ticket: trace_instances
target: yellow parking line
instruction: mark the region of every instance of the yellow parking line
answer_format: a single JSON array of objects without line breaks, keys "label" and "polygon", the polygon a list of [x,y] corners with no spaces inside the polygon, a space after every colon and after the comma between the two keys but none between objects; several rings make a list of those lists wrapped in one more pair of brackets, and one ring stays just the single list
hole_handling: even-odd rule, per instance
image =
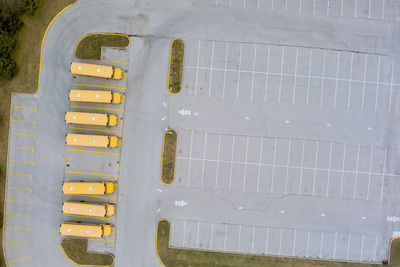
[{"label": "yellow parking line", "polygon": [[11,133],[11,135],[18,135],[25,136],[29,136],[33,137],[34,140],[36,137],[36,135],[35,134],[31,134],[19,133]]},{"label": "yellow parking line", "polygon": [[117,163],[116,166],[117,171],[119,171],[120,165],[120,163]]},{"label": "yellow parking line", "polygon": [[24,244],[29,245],[30,243],[29,242],[17,241],[5,241],[6,244]]},{"label": "yellow parking line", "polygon": [[34,166],[34,162],[30,161],[26,161],[14,160],[8,160],[11,162],[16,162],[21,163],[32,164],[30,165]]},{"label": "yellow parking line", "polygon": [[15,173],[8,173],[8,175],[23,176],[31,177],[30,178],[32,181],[32,175],[25,174]]},{"label": "yellow parking line", "polygon": [[30,229],[29,228],[25,228],[10,226],[6,226],[6,228],[11,229],[21,230],[30,231]]},{"label": "yellow parking line", "polygon": [[17,200],[10,200],[8,199],[5,201],[9,202],[13,202],[22,203],[26,204],[31,205],[31,202],[27,201]]},{"label": "yellow parking line", "polygon": [[100,217],[90,216],[72,215],[74,214],[64,214],[64,216],[75,217],[83,218],[94,219],[110,220],[115,220],[115,218]]},{"label": "yellow parking line", "polygon": [[119,111],[123,112],[125,110],[123,109],[106,108],[94,107],[80,106],[70,106],[70,108],[74,108],[89,109],[105,110]]},{"label": "yellow parking line", "polygon": [[10,148],[17,149],[21,149],[32,150],[30,151],[34,152],[34,147],[24,147],[10,146]]},{"label": "yellow parking line", "polygon": [[31,259],[31,256],[26,256],[12,260],[7,261],[7,263],[10,263],[18,261],[24,259],[28,258]]},{"label": "yellow parking line", "polygon": [[85,150],[73,149],[66,149],[69,151],[83,152],[88,153],[94,153],[103,154],[118,155],[122,155],[119,153],[106,152],[96,151]]},{"label": "yellow parking line", "polygon": [[36,125],[36,121],[28,120],[19,120],[13,119],[10,121],[15,122],[20,122],[33,123],[35,125]]},{"label": "yellow parking line", "polygon": [[104,60],[101,62],[111,63],[124,64],[128,64],[128,62],[113,61],[108,61]]},{"label": "yellow parking line", "polygon": [[78,194],[74,196],[78,196],[85,197],[97,198],[112,199],[118,199],[115,197],[101,196],[91,195]]},{"label": "yellow parking line", "polygon": [[79,86],[94,87],[99,87],[106,88],[117,89],[126,90],[126,87],[111,86],[101,85],[86,84],[82,84],[72,83],[72,85]]},{"label": "yellow parking line", "polygon": [[82,128],[75,127],[69,127],[69,129],[79,130],[83,130],[96,131],[103,132],[118,133],[122,133],[122,131],[105,130],[99,129]]},{"label": "yellow parking line", "polygon": [[27,188],[19,187],[8,186],[8,188],[12,189],[16,189],[27,190],[30,192],[32,192],[32,189],[31,188]]},{"label": "yellow parking line", "polygon": [[7,213],[6,214],[6,215],[11,216],[20,216],[27,217],[29,220],[31,216],[29,215],[21,214]]},{"label": "yellow parking line", "polygon": [[82,172],[70,171],[66,171],[66,173],[72,174],[76,174],[91,175],[98,176],[113,177],[119,177],[119,175],[104,174],[94,173]]},{"label": "yellow parking line", "polygon": [[19,108],[28,109],[32,109],[36,111],[37,111],[37,107],[33,107],[23,106],[12,106],[12,108]]},{"label": "yellow parking line", "polygon": [[89,240],[99,241],[110,242],[115,242],[115,240],[109,239],[101,239],[93,238],[89,238]]}]

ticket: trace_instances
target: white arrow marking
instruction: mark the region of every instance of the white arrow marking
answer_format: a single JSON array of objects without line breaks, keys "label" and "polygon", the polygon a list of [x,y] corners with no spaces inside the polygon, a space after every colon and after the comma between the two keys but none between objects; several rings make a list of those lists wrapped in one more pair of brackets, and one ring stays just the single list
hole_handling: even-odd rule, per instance
[{"label": "white arrow marking", "polygon": [[160,119],[163,121],[168,117],[166,116],[165,116]]}]

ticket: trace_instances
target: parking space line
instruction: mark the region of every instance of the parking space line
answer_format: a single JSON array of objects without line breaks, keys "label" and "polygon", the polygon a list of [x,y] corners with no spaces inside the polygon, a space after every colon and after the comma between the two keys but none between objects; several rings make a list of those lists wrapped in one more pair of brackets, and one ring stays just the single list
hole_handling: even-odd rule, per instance
[{"label": "parking space line", "polygon": [[374,253],[375,251],[374,256],[374,261],[373,259],[374,263],[376,261],[377,247],[378,241],[378,237],[376,234],[375,242],[375,246]]},{"label": "parking space line", "polygon": [[259,187],[261,171],[262,154],[263,150],[263,142],[264,138],[262,137],[261,136],[260,153],[259,158],[258,171],[257,184],[257,188],[256,192],[259,192]]},{"label": "parking space line", "polygon": [[385,1],[387,0],[383,0],[382,9],[382,13],[381,20],[383,21],[384,20],[385,10]]},{"label": "parking space line", "polygon": [[350,248],[351,240],[351,234],[349,231],[348,236],[348,242],[347,251],[346,258],[348,261],[349,257]]},{"label": "parking space line", "polygon": [[32,192],[32,189],[30,188],[18,187],[8,186],[9,189],[13,189],[28,190],[30,192]]},{"label": "parking space line", "polygon": [[210,98],[211,94],[211,88],[212,82],[213,66],[214,50],[215,45],[215,41],[213,41],[212,44],[211,58],[210,67],[209,85],[208,95]]},{"label": "parking space line", "polygon": [[340,188],[340,198],[341,200],[343,186],[344,172],[345,174],[344,170],[346,157],[346,152],[347,146],[348,145],[344,144],[343,160],[342,171],[341,177]]},{"label": "parking space line", "polygon": [[368,180],[367,195],[367,202],[369,199],[370,190],[371,174],[372,165],[373,151],[373,147],[375,146],[371,145],[370,161],[369,166]]},{"label": "parking space line", "polygon": [[267,69],[265,74],[266,76],[265,90],[264,97],[264,103],[266,102],[267,98],[268,89],[269,73],[270,58],[270,54],[271,46],[268,46],[267,64]]},{"label": "parking space line", "polygon": [[337,242],[337,237],[338,233],[336,231],[335,233],[335,237],[334,246],[333,257],[335,260],[336,256]]},{"label": "parking space line", "polygon": [[243,192],[245,191],[246,183],[247,166],[248,164],[248,148],[249,140],[249,136],[247,136],[246,146],[245,161],[244,167],[243,184],[242,190]]},{"label": "parking space line", "polygon": [[359,164],[360,150],[360,145],[359,143],[358,148],[356,163],[356,169],[355,180],[354,185],[353,200],[355,200],[356,194],[356,189],[358,177],[358,172],[357,172],[359,168]]},{"label": "parking space line", "polygon": [[123,109],[107,108],[94,107],[84,106],[72,106],[71,104],[70,108],[74,108],[87,109],[105,110],[119,111],[123,112],[125,110]]},{"label": "parking space line", "polygon": [[315,9],[316,3],[315,5],[315,0],[313,0],[313,5],[312,14],[315,15]]},{"label": "parking space line", "polygon": [[199,243],[198,245],[199,241],[199,234],[200,226],[200,222],[198,222],[197,229],[196,245],[197,249],[199,246]]},{"label": "parking space line", "polygon": [[200,50],[201,42],[202,41],[198,40],[198,44],[197,59],[197,66],[195,78],[195,95],[194,93],[195,97],[197,94],[198,78],[199,66],[200,54]]},{"label": "parking space line", "polygon": [[193,129],[191,132],[190,150],[189,156],[190,155],[188,167],[188,179],[187,186],[191,185],[190,184],[191,167],[192,159],[191,161],[192,156],[192,152],[193,140]]},{"label": "parking space line", "polygon": [[204,140],[204,146],[203,159],[202,170],[201,183],[201,187],[203,187],[204,183],[205,167],[206,152],[207,144],[207,136],[208,134],[206,130]]},{"label": "parking space line", "polygon": [[292,256],[296,255],[295,254],[296,241],[297,235],[297,229],[294,229],[294,234],[293,243]]},{"label": "parking space line", "polygon": [[282,102],[281,101],[281,95],[282,87],[283,71],[283,67],[285,51],[285,46],[282,46],[282,56],[281,63],[280,80],[279,88],[278,103]]},{"label": "parking space line", "polygon": [[119,175],[104,174],[96,173],[82,172],[70,171],[66,171],[66,173],[71,174],[78,174],[89,175],[98,176],[113,177],[119,177]]},{"label": "parking space line", "polygon": [[89,87],[95,87],[106,88],[115,89],[126,90],[126,87],[111,86],[101,85],[85,84],[72,83],[72,85],[78,86]]},{"label": "parking space line", "polygon": [[218,184],[218,178],[219,166],[220,154],[221,140],[221,136],[219,133],[218,141],[218,145],[217,160],[218,160],[216,166],[216,177],[215,188],[217,188]]},{"label": "parking space line", "polygon": [[23,257],[22,257],[12,260],[7,261],[7,263],[12,263],[20,260],[27,259],[27,258],[31,259],[31,256],[25,256]]},{"label": "parking space line", "polygon": [[337,104],[337,95],[338,87],[339,75],[340,59],[340,51],[338,51],[337,54],[337,63],[336,74],[335,89],[334,106],[335,108]]},{"label": "parking space line", "polygon": [[32,150],[30,151],[34,152],[34,147],[22,147],[14,146],[10,146],[10,148],[15,149],[21,149]]},{"label": "parking space line", "polygon": [[322,256],[323,243],[324,237],[324,232],[323,231],[321,235],[320,248],[319,257],[321,260]]},{"label": "parking space line", "polygon": [[360,261],[362,261],[363,256],[363,252],[364,244],[365,234],[363,234],[362,237],[361,246],[360,257]]},{"label": "parking space line", "polygon": [[23,106],[10,106],[13,108],[17,108],[28,109],[32,109],[36,112],[37,111],[37,107],[33,107]]},{"label": "parking space line", "polygon": [[[275,137],[274,149],[273,156],[273,165],[277,164],[276,163],[276,158],[277,142],[277,137]],[[271,185],[270,193],[274,192],[273,191],[274,179],[275,171],[275,167],[272,167]]]},{"label": "parking space line", "polygon": [[30,229],[28,228],[17,227],[11,226],[7,226],[4,228],[9,229],[13,229],[17,230],[30,231]]},{"label": "parking space line", "polygon": [[227,66],[228,54],[229,46],[229,42],[226,42],[226,47],[225,58],[224,75],[223,87],[222,98],[224,99],[226,83]]},{"label": "parking space line", "polygon": [[304,152],[305,140],[303,140],[302,145],[302,150],[301,163],[299,184],[299,188],[298,192],[299,196],[301,194],[302,180],[304,165]]},{"label": "parking space line", "polygon": [[114,133],[122,133],[122,131],[109,130],[97,129],[83,128],[73,127],[69,127],[69,129],[78,130],[93,131],[105,132]]},{"label": "parking space line", "polygon": [[9,244],[22,244],[29,245],[30,243],[29,242],[19,241],[4,241],[4,243]]},{"label": "parking space line", "polygon": [[224,240],[223,249],[223,251],[226,251],[226,244],[227,230],[227,224],[225,224]]},{"label": "parking space line", "polygon": [[92,219],[108,220],[113,220],[114,222],[115,218],[102,217],[90,216],[72,215],[74,214],[64,214],[64,216],[71,217],[85,218]]},{"label": "parking space line", "polygon": [[36,137],[36,135],[34,134],[18,133],[11,133],[11,135],[25,136],[29,136],[33,138],[34,140]]},{"label": "parking space line", "polygon": [[323,61],[322,76],[323,76],[322,80],[321,91],[320,102],[320,106],[322,106],[323,99],[324,87],[325,77],[325,73],[326,57],[326,50],[324,50],[323,55]]},{"label": "parking space line", "polygon": [[24,120],[16,119],[12,119],[11,122],[20,122],[31,123],[35,125],[36,125],[36,121],[30,120]]},{"label": "parking space line", "polygon": [[278,255],[281,255],[282,239],[283,235],[283,229],[282,227],[280,233],[280,237],[279,246]]},{"label": "parking space line", "polygon": [[391,71],[390,86],[389,99],[389,103],[388,112],[390,112],[391,111],[392,97],[393,84],[394,68],[394,58],[392,58],[392,67]]},{"label": "parking space line", "polygon": [[20,176],[24,176],[29,177],[32,181],[33,176],[32,178],[32,175],[25,174],[15,173],[8,173],[8,175]]},{"label": "parking space line", "polygon": [[26,204],[31,205],[31,203],[32,202],[28,201],[17,200],[8,199],[5,201],[9,202],[13,202],[22,203]]},{"label": "parking space line", "polygon": [[117,197],[102,196],[92,195],[88,195],[80,194],[78,195],[74,195],[77,196],[86,197],[97,198],[112,199],[117,199]]},{"label": "parking space line", "polygon": [[[352,51],[351,55],[350,70],[349,79],[351,80],[352,79],[353,67],[354,58],[354,54]],[[347,104],[348,109],[350,108],[351,96],[352,83],[351,81],[349,82],[348,95],[348,106]]]},{"label": "parking space line", "polygon": [[267,227],[266,240],[265,245],[265,249],[264,254],[267,254],[269,242],[269,227]]},{"label": "parking space line", "polygon": [[186,228],[185,230],[186,226],[186,221],[184,221],[183,224],[183,231],[182,246],[184,247],[185,238],[185,234]]},{"label": "parking space line", "polygon": [[[368,58],[368,54],[365,54],[364,59],[365,57],[364,72],[363,78],[364,80],[363,85],[362,98],[362,102],[361,109],[363,112],[364,108],[365,95],[365,91],[366,81],[365,83],[366,78],[367,62]],[[389,104],[390,106],[390,103]]]},{"label": "parking space line", "polygon": [[384,200],[383,199],[383,194],[384,180],[386,168],[387,151],[388,150],[386,146],[385,150],[384,159],[383,168],[382,177],[381,188],[380,201]]},{"label": "parking space line", "polygon": [[286,170],[285,185],[284,189],[284,193],[286,196],[287,192],[287,185],[289,172],[290,160],[291,144],[292,139],[289,139],[288,150],[287,158],[288,156],[287,163],[288,168],[287,166]]},{"label": "parking space line", "polygon": [[306,96],[307,94],[307,106],[309,103],[309,94],[310,88],[311,72],[312,60],[313,52],[312,54],[313,50],[311,48],[310,51],[310,55],[309,64],[308,79],[307,92]]},{"label": "parking space line", "polygon": [[310,235],[310,231],[308,231],[308,235],[306,249],[306,257],[310,256],[309,255],[309,247]]},{"label": "parking space line", "polygon": [[251,253],[254,253],[254,249],[255,237],[255,226],[253,226],[252,242]]},{"label": "parking space line", "polygon": [[233,163],[235,147],[235,140],[236,136],[234,135],[233,134],[232,148],[232,152],[231,157],[232,161],[230,165],[230,171],[229,186],[230,191],[231,189],[232,179]]},{"label": "parking space line", "polygon": [[77,152],[90,153],[102,154],[115,155],[121,155],[121,153],[106,152],[98,151],[85,150],[75,149],[67,149],[67,151],[73,151]]},{"label": "parking space line", "polygon": [[238,246],[237,251],[239,252],[240,251],[240,247],[241,235],[241,225],[242,227],[241,223],[239,226],[238,241]]},{"label": "parking space line", "polygon": [[128,62],[114,61],[112,61],[102,60],[102,62],[108,63],[123,64],[128,64]]},{"label": "parking space line", "polygon": [[6,213],[7,216],[18,216],[25,217],[29,219],[30,219],[31,216],[30,215],[20,214],[10,213]]},{"label": "parking space line", "polygon": [[377,111],[377,106],[379,90],[380,78],[380,72],[381,58],[382,57],[378,56],[378,70],[376,86],[376,94],[374,110]]},{"label": "parking space line", "polygon": [[240,80],[241,69],[242,53],[242,47],[243,45],[241,41],[240,45],[239,58],[238,72],[238,76],[236,92],[236,98],[240,97],[239,96]]},{"label": "parking space line", "polygon": [[9,160],[9,162],[14,162],[18,163],[31,164],[33,166],[34,166],[34,162],[30,161],[26,161],[16,160]]},{"label": "parking space line", "polygon": [[344,1],[345,0],[342,0],[341,3],[341,9],[340,16],[343,17]]},{"label": "parking space line", "polygon": [[210,249],[212,249],[213,237],[214,230],[213,223],[211,223],[211,230],[210,245]]},{"label": "parking space line", "polygon": [[89,238],[89,240],[98,241],[110,242],[114,242],[116,241],[112,239],[108,239],[94,238]]},{"label": "parking space line", "polygon": [[250,99],[252,103],[253,100],[254,84],[255,68],[256,64],[257,50],[257,42],[254,46],[254,50],[253,65],[252,79],[251,86],[251,97]]},{"label": "parking space line", "polygon": [[295,101],[296,87],[297,78],[297,74],[298,58],[298,47],[296,47],[296,50],[295,65],[294,82],[293,89],[293,95],[292,102],[294,105]]},{"label": "parking space line", "polygon": [[357,16],[357,10],[358,2],[359,1],[355,0],[354,13],[354,18],[358,17]]},{"label": "parking space line", "polygon": [[[328,169],[331,169],[332,154],[333,146],[333,142],[331,142],[330,146],[329,161],[328,165]],[[331,171],[329,171],[328,174],[327,180],[326,195],[326,199],[328,196],[330,179]]]}]

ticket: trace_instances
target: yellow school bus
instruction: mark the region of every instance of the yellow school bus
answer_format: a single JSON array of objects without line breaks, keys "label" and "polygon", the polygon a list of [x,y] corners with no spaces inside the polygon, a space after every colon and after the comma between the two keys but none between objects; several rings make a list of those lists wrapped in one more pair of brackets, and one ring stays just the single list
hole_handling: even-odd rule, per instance
[{"label": "yellow school bus", "polygon": [[100,238],[108,236],[114,233],[114,226],[107,224],[84,223],[80,222],[63,222],[60,226],[60,233],[61,235],[70,236],[83,237],[96,238]]},{"label": "yellow school bus", "polygon": [[67,134],[66,139],[66,141],[67,145],[92,147],[113,148],[117,147],[121,145],[121,140],[119,137],[115,136],[96,135],[80,134]]},{"label": "yellow school bus", "polygon": [[102,103],[115,104],[120,104],[121,102],[121,93],[116,92],[112,91],[107,91],[87,90],[83,90],[71,89],[69,92],[69,99],[70,101],[79,102]]},{"label": "yellow school bus", "polygon": [[63,205],[62,209],[64,214],[79,215],[102,217],[114,216],[115,212],[115,206],[114,204],[104,203],[96,203],[81,201],[72,201],[66,200],[63,204]]},{"label": "yellow school bus", "polygon": [[116,184],[112,182],[64,182],[62,188],[64,194],[73,195],[87,194],[92,195],[101,195],[113,193],[117,188]]},{"label": "yellow school bus", "polygon": [[78,62],[72,62],[70,66],[70,70],[73,75],[80,75],[96,77],[119,80],[123,77],[123,73],[122,69],[111,66],[95,64],[91,64]]},{"label": "yellow school bus", "polygon": [[96,125],[101,126],[116,126],[118,122],[118,118],[117,115],[113,114],[92,113],[78,112],[66,112],[65,115],[65,121],[66,123],[75,124]]}]

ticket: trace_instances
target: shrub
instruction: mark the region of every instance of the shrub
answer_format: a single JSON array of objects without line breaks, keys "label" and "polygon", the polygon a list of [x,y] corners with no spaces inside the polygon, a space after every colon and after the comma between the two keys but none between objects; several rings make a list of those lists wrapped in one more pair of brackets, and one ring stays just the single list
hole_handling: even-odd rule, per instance
[{"label": "shrub", "polygon": [[0,31],[9,35],[9,36],[13,36],[23,25],[23,23],[19,18],[18,13],[9,8],[8,6],[0,4]]},{"label": "shrub", "polygon": [[4,57],[0,58],[0,78],[9,80],[13,78],[17,72],[17,68],[16,64],[11,58],[7,57]]},{"label": "shrub", "polygon": [[16,43],[15,39],[9,36],[5,33],[0,31],[0,54],[3,58],[4,57],[10,54],[13,49],[15,48],[16,44]]},{"label": "shrub", "polygon": [[25,14],[31,16],[34,14],[38,7],[38,1],[40,0],[19,0],[18,2],[18,6],[17,10],[20,15],[24,15]]}]

